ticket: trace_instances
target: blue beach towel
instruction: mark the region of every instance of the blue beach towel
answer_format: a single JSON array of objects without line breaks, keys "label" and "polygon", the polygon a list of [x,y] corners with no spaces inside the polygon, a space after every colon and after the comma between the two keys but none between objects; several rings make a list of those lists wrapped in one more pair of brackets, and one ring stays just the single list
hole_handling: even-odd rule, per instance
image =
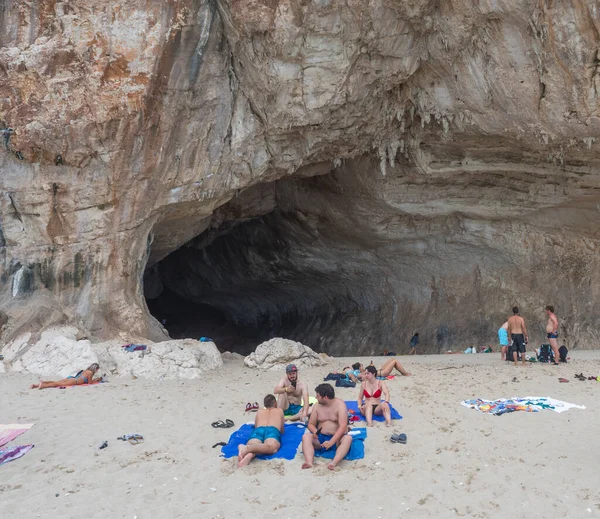
[{"label": "blue beach towel", "polygon": [[[366,428],[355,428],[349,433],[353,439],[351,447],[348,453],[343,459],[350,461],[364,458],[365,451],[364,442],[367,436],[367,432]],[[315,450],[315,457],[321,457],[327,459],[333,459],[336,451],[333,448],[328,450]],[[319,440],[321,443],[331,438],[330,435],[319,434]]]},{"label": "blue beach towel", "polygon": [[[295,458],[302,436],[306,429],[303,424],[289,423],[284,424],[284,433],[281,438],[281,447],[277,453],[270,455],[259,455],[255,457],[258,459],[270,459],[281,458],[291,460]],[[226,458],[230,458],[238,455],[238,446],[241,444],[246,444],[250,437],[254,428],[253,424],[244,424],[236,431],[232,433],[227,444],[221,448],[221,455]]]},{"label": "blue beach towel", "polygon": [[[357,402],[355,401],[345,401],[347,407],[349,411],[354,411],[354,416],[358,416],[360,421],[366,421],[366,418],[362,415],[358,409]],[[397,420],[402,419],[402,417],[390,403],[391,416],[392,420]],[[384,415],[378,416],[373,415],[373,420],[379,422],[384,422],[385,420]]]}]

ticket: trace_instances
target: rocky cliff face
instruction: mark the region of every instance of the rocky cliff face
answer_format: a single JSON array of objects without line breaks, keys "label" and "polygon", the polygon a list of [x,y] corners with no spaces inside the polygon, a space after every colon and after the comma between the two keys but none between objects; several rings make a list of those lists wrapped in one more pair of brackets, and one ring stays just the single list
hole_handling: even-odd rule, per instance
[{"label": "rocky cliff face", "polygon": [[561,334],[568,346],[596,347],[598,334],[600,181],[598,170],[600,2],[433,1],[243,0],[122,1],[84,0],[23,3],[9,0],[0,7],[0,123],[4,148],[0,155],[0,298],[6,322],[2,340],[55,323],[70,323],[98,338],[122,333],[159,340],[167,333],[149,313],[143,290],[155,315],[177,325],[173,333],[191,336],[219,322],[213,329],[248,348],[269,337],[281,334],[328,352],[376,351],[383,345],[399,351],[417,329],[430,352],[472,341],[490,342],[513,303],[521,306],[538,342],[544,305],[554,304],[562,320]]}]

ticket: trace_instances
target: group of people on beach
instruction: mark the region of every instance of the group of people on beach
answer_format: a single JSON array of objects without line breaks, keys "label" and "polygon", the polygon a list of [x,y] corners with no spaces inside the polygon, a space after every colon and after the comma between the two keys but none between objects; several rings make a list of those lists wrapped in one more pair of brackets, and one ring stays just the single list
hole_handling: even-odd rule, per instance
[{"label": "group of people on beach", "polygon": [[[519,313],[519,309],[516,305],[512,310],[513,314],[500,328],[498,332],[502,360],[512,360],[507,357],[509,349],[512,343],[512,359],[516,367],[519,355],[524,366],[526,363],[525,355],[527,343],[529,339],[527,329],[524,318]],[[552,305],[545,306],[545,312],[548,318],[546,325],[546,330],[547,338],[554,355],[554,365],[558,365],[558,360],[560,357],[558,341],[559,331],[559,322]],[[509,344],[509,336],[511,341]]]},{"label": "group of people on beach", "polygon": [[[286,366],[286,374],[280,380],[274,389],[274,394],[267,394],[264,399],[264,408],[258,411],[255,420],[255,427],[247,443],[238,447],[238,468],[247,465],[256,455],[276,453],[281,446],[281,437],[284,432],[284,420],[303,421],[306,425],[306,430],[302,438],[302,449],[305,460],[301,468],[308,469],[312,467],[316,450],[335,450],[334,458],[327,466],[332,471],[348,453],[352,444],[352,437],[349,433],[348,422],[348,408],[343,400],[336,397],[334,387],[327,383],[319,384],[315,389],[317,403],[311,407],[307,383],[298,379],[298,368],[293,364]],[[378,379],[387,377],[396,368],[403,376],[411,376],[396,359],[389,359],[379,370],[372,364],[365,368],[359,363],[352,364],[351,376],[361,383],[357,404],[359,411],[365,417],[368,426],[372,426],[373,416],[383,416],[387,426],[391,425],[390,392],[385,382]]]}]

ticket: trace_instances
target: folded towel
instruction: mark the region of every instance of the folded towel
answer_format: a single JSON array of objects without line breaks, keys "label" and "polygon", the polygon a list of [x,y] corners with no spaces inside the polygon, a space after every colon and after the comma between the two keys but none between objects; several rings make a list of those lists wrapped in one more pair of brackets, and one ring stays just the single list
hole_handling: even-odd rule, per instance
[{"label": "folded towel", "polygon": [[[353,415],[358,417],[360,419],[357,421],[366,421],[366,418],[362,415],[358,409],[357,402],[355,401],[345,401],[346,404],[349,411],[353,413]],[[390,402],[391,417],[393,420],[398,419],[398,420],[403,418],[392,405]],[[379,422],[384,422],[385,420],[384,415],[378,416],[373,415],[373,420]]]},{"label": "folded towel", "polygon": [[[294,458],[301,442],[302,435],[306,429],[303,424],[295,423],[286,423],[284,426],[284,433],[281,437],[281,447],[275,454],[269,455],[259,455],[255,457],[258,459],[270,459],[281,458],[290,460]],[[244,424],[236,431],[232,433],[227,444],[221,448],[221,455],[226,458],[230,458],[238,455],[238,446],[247,443],[255,427],[251,424]]]}]

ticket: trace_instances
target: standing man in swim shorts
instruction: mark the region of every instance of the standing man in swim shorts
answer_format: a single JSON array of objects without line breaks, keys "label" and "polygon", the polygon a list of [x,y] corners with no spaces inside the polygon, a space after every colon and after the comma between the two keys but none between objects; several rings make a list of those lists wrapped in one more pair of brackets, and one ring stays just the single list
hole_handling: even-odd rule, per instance
[{"label": "standing man in swim shorts", "polygon": [[302,438],[302,449],[305,460],[302,469],[312,468],[313,464],[315,449],[333,450],[335,454],[333,460],[328,465],[328,469],[333,471],[337,465],[348,453],[352,444],[352,437],[348,434],[348,410],[344,401],[335,397],[334,387],[324,382],[315,388],[317,401],[311,414],[307,429]]},{"label": "standing man in swim shorts", "polygon": [[514,348],[513,353],[513,358],[515,366],[517,366],[518,351],[520,353],[523,367],[526,365],[525,359],[525,355],[526,348],[525,344],[528,340],[528,336],[524,320],[519,314],[519,308],[515,306],[513,309],[513,315],[508,320],[508,329],[507,331],[512,340]]},{"label": "standing man in swim shorts", "polygon": [[305,382],[298,380],[298,368],[293,364],[289,364],[286,368],[286,376],[282,378],[274,389],[274,394],[279,395],[278,400],[278,407],[282,409],[287,420],[294,421],[302,420],[303,421],[307,418],[309,410],[309,402],[308,387]]},{"label": "standing man in swim shorts", "polygon": [[255,427],[246,445],[238,445],[238,468],[249,464],[252,459],[258,454],[270,455],[276,453],[281,446],[281,436],[284,431],[284,420],[283,411],[277,407],[277,401],[273,395],[269,394],[264,399],[264,408],[258,411],[255,418]]},{"label": "standing man in swim shorts", "polygon": [[554,312],[554,307],[550,305],[545,307],[546,316],[547,314],[548,318],[546,327],[547,337],[554,354],[554,364],[557,365],[560,358],[559,348],[558,343],[558,335],[559,323],[557,317]]}]

